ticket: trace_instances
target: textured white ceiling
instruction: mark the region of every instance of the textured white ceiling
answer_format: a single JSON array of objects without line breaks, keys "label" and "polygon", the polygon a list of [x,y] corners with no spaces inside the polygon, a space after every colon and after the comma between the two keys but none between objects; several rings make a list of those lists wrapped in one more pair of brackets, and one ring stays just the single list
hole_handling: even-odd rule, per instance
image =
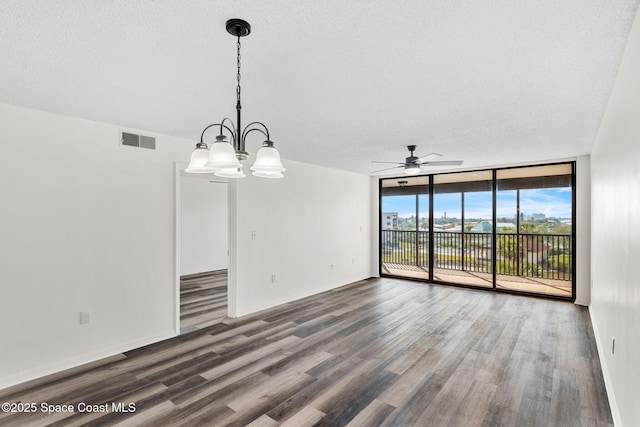
[{"label": "textured white ceiling", "polygon": [[[363,173],[378,169],[370,160],[403,161],[408,143],[418,145],[417,155],[436,151],[443,154],[442,160],[462,159],[466,168],[561,159],[589,153],[609,95],[639,0],[502,0],[482,1],[298,0],[294,1],[150,0],[74,1],[0,0],[0,101],[195,140],[206,125],[235,115],[235,40],[225,32],[225,20],[237,17],[251,22],[252,34],[242,40],[243,122],[264,121],[283,157]],[[258,149],[260,138],[247,144],[251,152]]]}]

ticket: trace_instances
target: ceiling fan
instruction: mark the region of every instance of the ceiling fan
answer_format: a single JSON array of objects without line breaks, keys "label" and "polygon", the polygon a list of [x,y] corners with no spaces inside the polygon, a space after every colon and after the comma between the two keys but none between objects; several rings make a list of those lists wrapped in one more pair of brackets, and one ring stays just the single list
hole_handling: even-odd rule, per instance
[{"label": "ceiling fan", "polygon": [[460,160],[450,161],[423,161],[421,160],[432,155],[439,156],[443,155],[436,153],[430,153],[421,157],[417,157],[413,154],[416,149],[416,145],[408,145],[407,147],[410,152],[410,156],[405,159],[405,162],[396,162],[372,161],[372,163],[382,163],[399,165],[371,172],[376,173],[398,168],[404,168],[405,173],[412,175],[420,173],[422,166],[456,166],[460,165],[464,162]]}]

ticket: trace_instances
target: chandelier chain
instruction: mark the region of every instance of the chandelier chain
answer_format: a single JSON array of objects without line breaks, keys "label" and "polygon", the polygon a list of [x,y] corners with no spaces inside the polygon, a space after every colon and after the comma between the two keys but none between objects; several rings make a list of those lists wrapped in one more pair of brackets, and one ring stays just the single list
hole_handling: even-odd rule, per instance
[{"label": "chandelier chain", "polygon": [[240,87],[241,73],[240,69],[241,67],[241,57],[240,50],[241,48],[240,35],[238,35],[237,42],[237,86],[236,90],[237,94],[237,102],[240,103],[241,93],[241,85]]}]

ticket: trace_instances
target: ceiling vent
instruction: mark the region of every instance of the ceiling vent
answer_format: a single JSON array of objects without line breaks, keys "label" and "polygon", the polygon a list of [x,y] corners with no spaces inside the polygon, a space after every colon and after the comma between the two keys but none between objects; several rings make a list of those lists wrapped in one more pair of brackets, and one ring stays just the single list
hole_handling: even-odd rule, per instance
[{"label": "ceiling vent", "polygon": [[122,145],[130,146],[134,147],[145,148],[155,150],[156,144],[154,137],[145,136],[124,132],[122,132],[122,136],[121,141]]}]

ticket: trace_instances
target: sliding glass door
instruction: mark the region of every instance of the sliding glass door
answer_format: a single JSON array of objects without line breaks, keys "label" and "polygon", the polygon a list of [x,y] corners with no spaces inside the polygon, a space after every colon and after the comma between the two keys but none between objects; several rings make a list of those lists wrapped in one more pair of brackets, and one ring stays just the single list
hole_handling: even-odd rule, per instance
[{"label": "sliding glass door", "polygon": [[413,278],[429,279],[429,176],[402,178],[391,180],[386,180],[382,183],[380,203],[381,209],[381,229],[380,250],[383,262],[381,264],[383,274]]},{"label": "sliding glass door", "polygon": [[433,279],[438,281],[484,287],[492,287],[492,250],[492,232],[491,228],[492,212],[492,171],[480,171],[437,175],[433,177],[434,197],[434,272]]},{"label": "sliding glass door", "polygon": [[442,174],[405,178],[381,179],[380,186],[381,225],[381,274],[477,287],[546,295],[573,299],[573,211],[574,163],[552,165]]},{"label": "sliding glass door", "polygon": [[498,222],[497,244],[496,287],[503,289],[568,297],[572,297],[573,271],[573,172],[572,164],[555,165],[501,170],[497,171],[497,190]]}]

